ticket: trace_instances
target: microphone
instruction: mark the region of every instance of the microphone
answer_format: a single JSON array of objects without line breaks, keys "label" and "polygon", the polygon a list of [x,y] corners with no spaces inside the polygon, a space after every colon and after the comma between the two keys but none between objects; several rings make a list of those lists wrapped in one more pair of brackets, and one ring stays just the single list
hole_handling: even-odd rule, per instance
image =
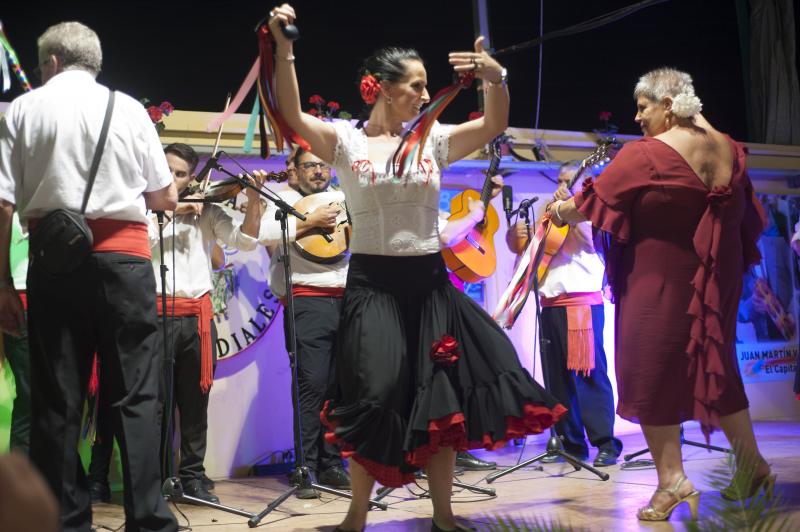
[{"label": "microphone", "polygon": [[201,170],[196,174],[195,181],[200,182],[204,181],[207,176],[211,170],[217,168],[220,155],[225,152],[219,150],[216,155],[212,155],[207,161]]},{"label": "microphone", "polygon": [[299,30],[296,25],[292,24],[281,24],[280,26],[283,34],[286,38],[293,41],[299,39]]},{"label": "microphone", "polygon": [[506,215],[507,221],[510,225],[510,220],[512,215],[513,207],[513,196],[512,187],[508,185],[504,185],[502,188],[502,193],[503,209]]}]

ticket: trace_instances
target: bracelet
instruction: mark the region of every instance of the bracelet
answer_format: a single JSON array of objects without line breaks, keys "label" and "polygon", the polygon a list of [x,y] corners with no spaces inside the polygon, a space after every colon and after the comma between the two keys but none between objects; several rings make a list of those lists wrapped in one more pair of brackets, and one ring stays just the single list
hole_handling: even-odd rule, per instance
[{"label": "bracelet", "polygon": [[295,57],[292,53],[286,57],[278,56],[275,57],[280,61],[282,61],[292,63],[295,61]]},{"label": "bracelet", "polygon": [[505,87],[507,86],[507,69],[502,67],[501,72],[501,76],[499,81],[495,82],[490,81],[485,79],[487,86],[492,87],[500,86]]}]

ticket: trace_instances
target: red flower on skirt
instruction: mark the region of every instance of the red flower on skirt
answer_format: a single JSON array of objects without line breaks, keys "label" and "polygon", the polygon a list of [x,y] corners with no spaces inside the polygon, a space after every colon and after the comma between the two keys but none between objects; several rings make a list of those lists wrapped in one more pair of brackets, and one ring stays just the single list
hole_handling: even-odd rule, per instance
[{"label": "red flower on skirt", "polygon": [[368,104],[374,104],[377,99],[377,96],[380,91],[380,85],[376,78],[372,74],[368,74],[362,77],[359,87],[361,96],[364,102]]},{"label": "red flower on skirt", "polygon": [[460,354],[458,351],[458,343],[456,339],[451,336],[445,334],[438,340],[433,342],[430,354],[433,361],[437,364],[449,366],[453,365],[458,361]]}]

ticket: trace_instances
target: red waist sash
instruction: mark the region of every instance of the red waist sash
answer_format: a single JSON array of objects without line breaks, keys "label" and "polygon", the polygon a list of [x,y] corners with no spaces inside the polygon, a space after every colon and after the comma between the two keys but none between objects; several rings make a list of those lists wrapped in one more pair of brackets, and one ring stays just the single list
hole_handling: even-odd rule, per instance
[{"label": "red waist sash", "polygon": [[[200,337],[201,360],[200,386],[203,393],[208,393],[213,381],[211,323],[213,312],[210,295],[207,293],[199,298],[167,297],[167,315],[182,317],[198,317],[198,333]],[[157,302],[158,315],[162,317],[162,298],[158,295]]]}]

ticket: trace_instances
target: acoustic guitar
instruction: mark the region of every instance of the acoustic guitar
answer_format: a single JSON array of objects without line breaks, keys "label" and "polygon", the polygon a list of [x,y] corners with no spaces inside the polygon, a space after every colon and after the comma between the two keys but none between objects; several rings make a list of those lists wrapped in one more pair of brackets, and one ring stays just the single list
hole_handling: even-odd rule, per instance
[{"label": "acoustic guitar", "polygon": [[[553,256],[560,250],[569,231],[569,225],[560,228],[550,223],[550,216],[546,214],[537,223],[528,243],[516,267],[509,284],[501,296],[493,313],[493,317],[501,327],[508,329],[512,327],[523,308],[533,288],[540,285],[546,274]],[[583,160],[578,170],[568,183],[570,190],[583,173],[586,168],[606,158],[613,142],[602,142],[590,156]]]},{"label": "acoustic guitar", "polygon": [[[561,249],[570,230],[570,225],[558,227],[550,223],[550,215],[547,213],[540,218],[536,225],[545,235],[537,254],[537,280],[540,285],[547,272],[552,259]],[[570,179],[567,184],[567,188],[571,191],[574,185],[584,173],[587,168],[607,159],[610,148],[616,143],[615,139],[610,141],[602,141],[597,147],[587,158],[583,159],[577,171]]]},{"label": "acoustic guitar", "polygon": [[302,214],[308,215],[320,207],[333,204],[339,205],[340,209],[335,228],[331,231],[320,228],[314,228],[304,235],[296,239],[294,246],[301,255],[312,262],[328,264],[337,262],[344,257],[349,247],[351,228],[345,203],[337,200],[341,195],[332,191],[327,191],[304,197],[292,206]]},{"label": "acoustic guitar", "polygon": [[481,193],[468,189],[458,194],[451,199],[449,221],[460,219],[469,214],[469,199],[480,200],[485,208],[484,220],[476,225],[461,242],[441,251],[446,265],[458,278],[466,282],[474,283],[492,275],[496,268],[496,252],[494,244],[494,236],[499,227],[499,217],[494,207],[489,204],[491,197],[492,185],[491,178],[498,172],[501,155],[500,151],[500,140],[502,136],[498,136],[490,144],[489,148],[491,157],[489,167],[485,173],[486,177]]}]

